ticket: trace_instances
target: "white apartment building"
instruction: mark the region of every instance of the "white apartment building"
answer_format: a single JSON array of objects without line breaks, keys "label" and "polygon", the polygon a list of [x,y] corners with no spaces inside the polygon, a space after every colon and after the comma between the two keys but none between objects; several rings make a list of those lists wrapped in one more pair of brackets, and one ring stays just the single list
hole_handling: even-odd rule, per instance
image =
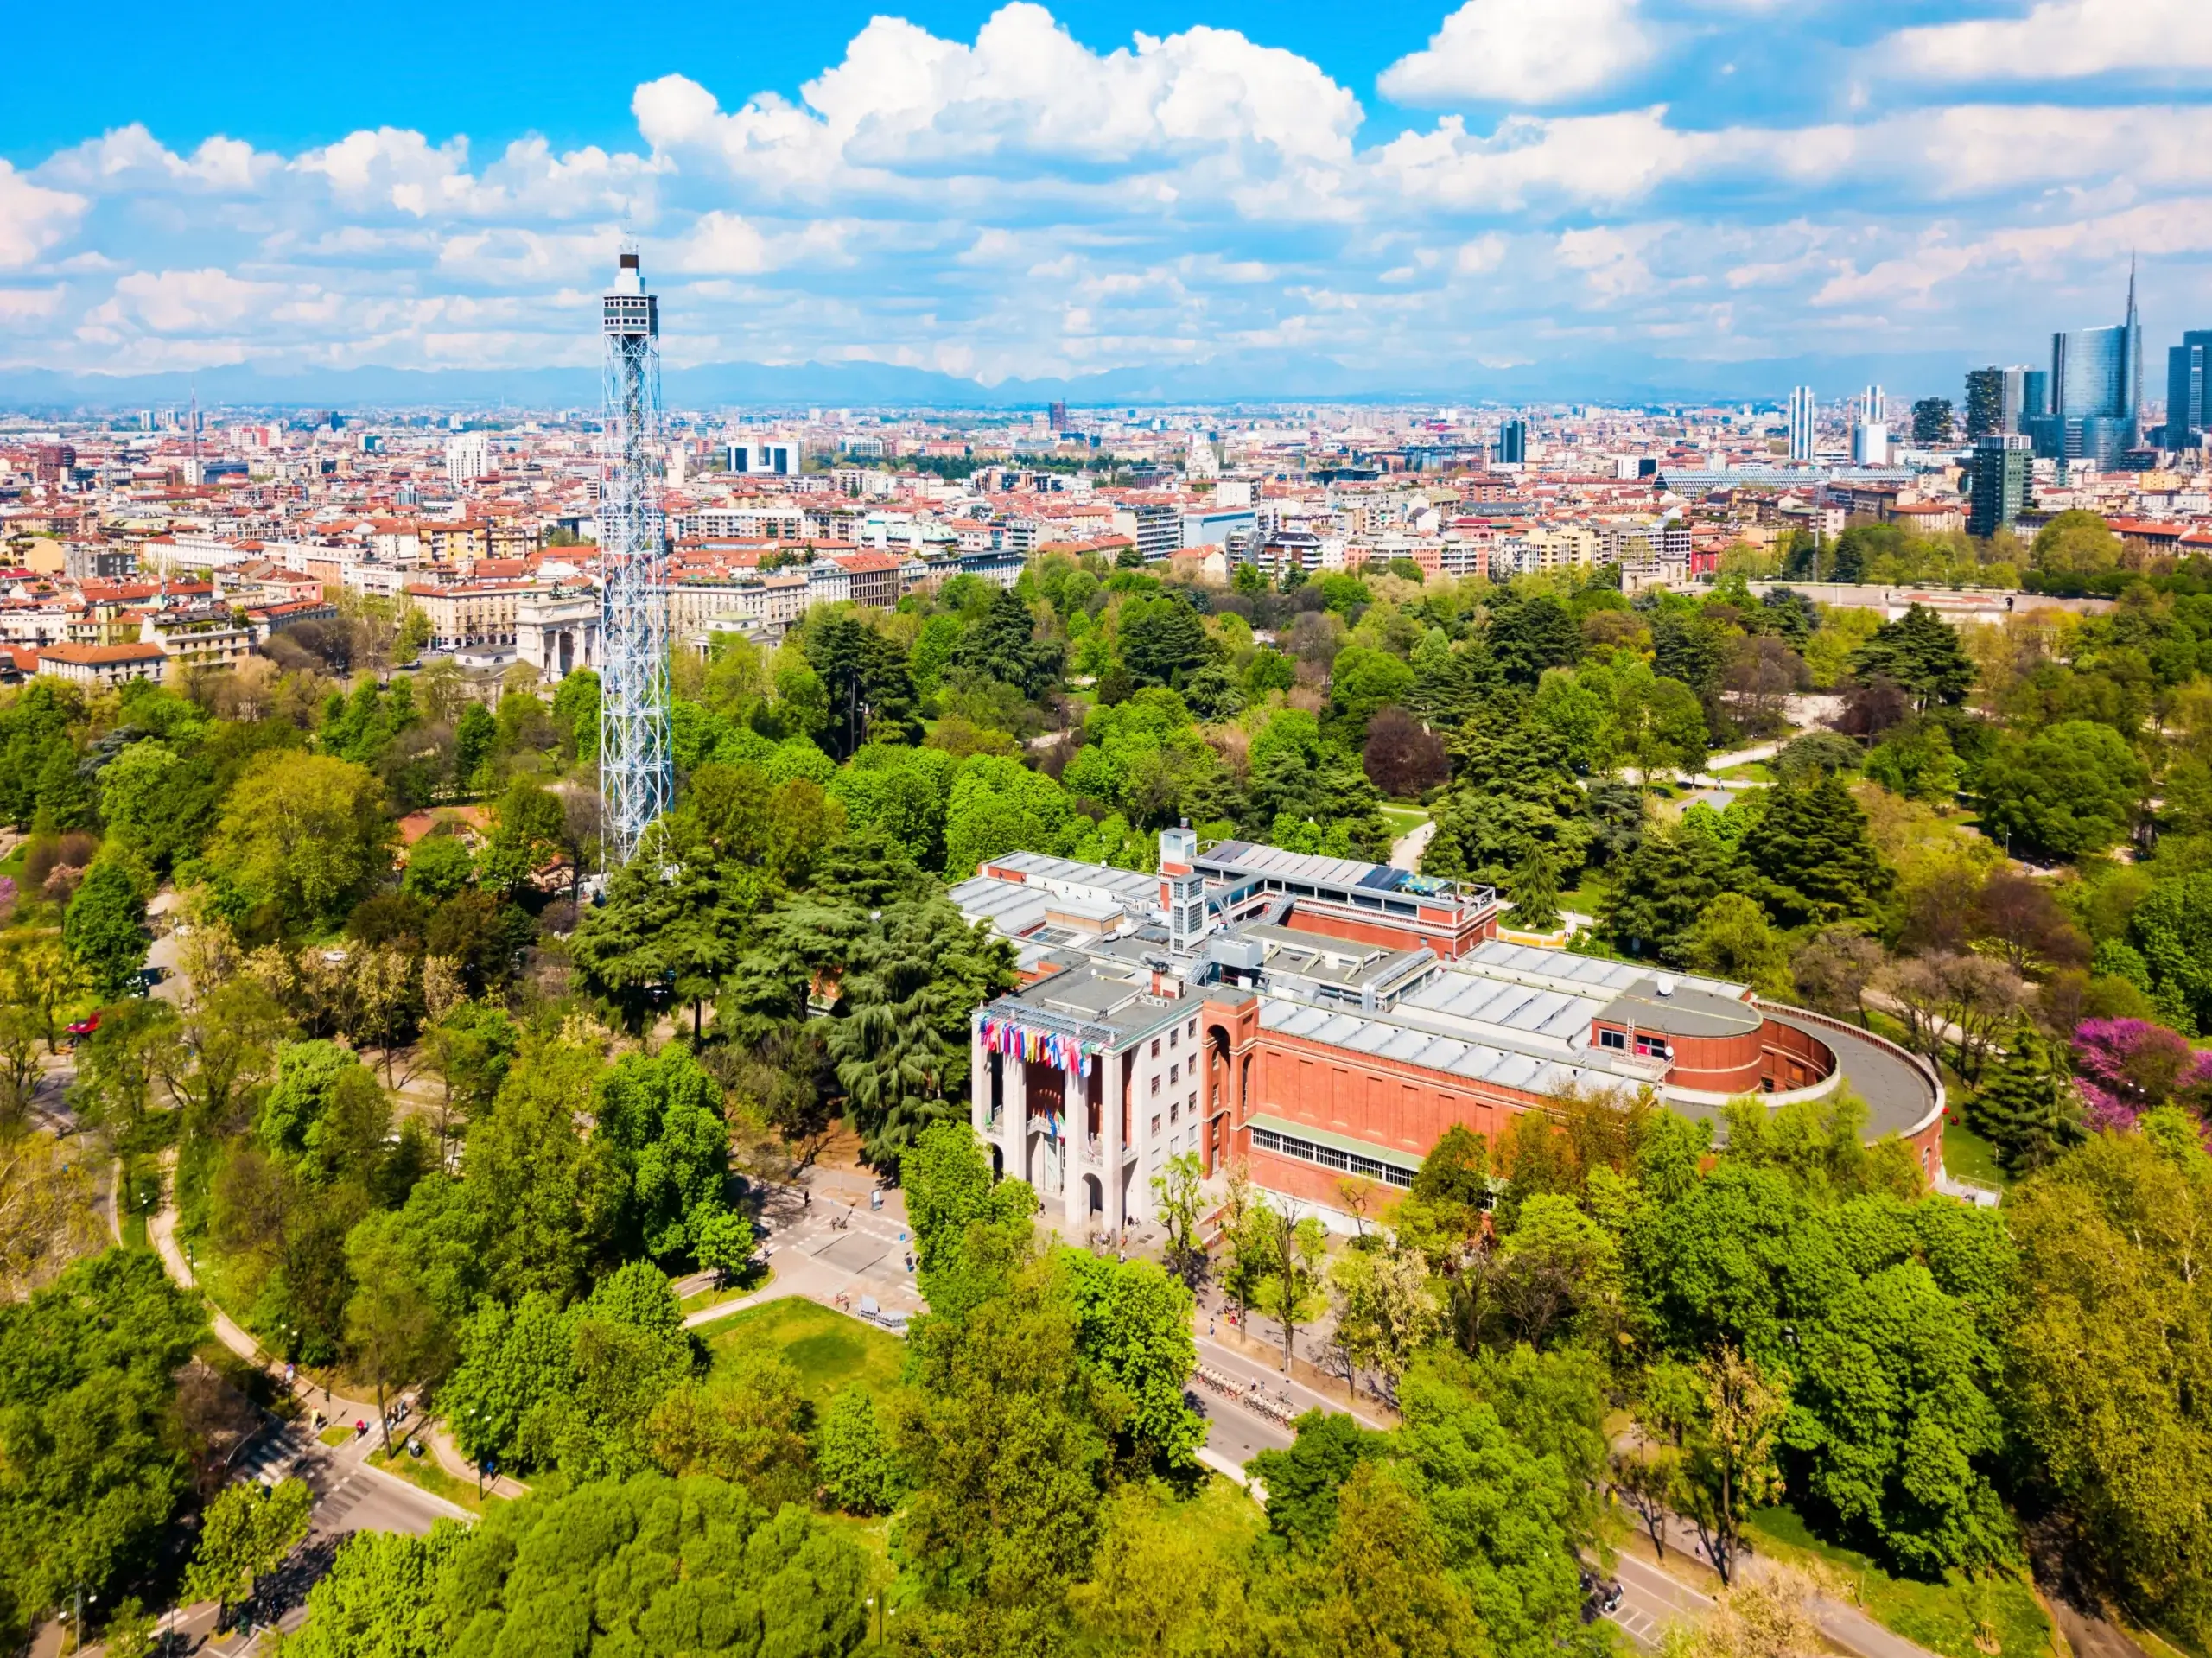
[{"label": "white apartment building", "polygon": [[480,432],[462,432],[448,438],[445,447],[445,462],[448,481],[457,488],[494,475],[489,434]]}]

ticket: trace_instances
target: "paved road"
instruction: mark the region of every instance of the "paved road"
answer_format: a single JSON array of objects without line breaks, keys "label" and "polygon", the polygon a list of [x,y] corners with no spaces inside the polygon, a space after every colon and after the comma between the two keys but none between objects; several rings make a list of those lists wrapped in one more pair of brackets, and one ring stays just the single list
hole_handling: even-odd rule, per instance
[{"label": "paved road", "polygon": [[1393,842],[1389,862],[1391,867],[1411,871],[1418,871],[1421,856],[1436,831],[1436,821],[1433,816]]},{"label": "paved road", "polygon": [[772,1191],[763,1204],[764,1255],[775,1277],[759,1294],[736,1296],[696,1311],[685,1318],[686,1327],[698,1328],[762,1301],[798,1294],[833,1307],[842,1294],[849,1311],[856,1311],[866,1296],[884,1311],[919,1312],[925,1305],[907,1261],[913,1244],[905,1220],[902,1194],[887,1191],[881,1210],[870,1209],[863,1185],[826,1171],[809,1171],[799,1184]]},{"label": "paved road", "polygon": [[1614,1575],[1623,1587],[1622,1603],[1607,1617],[1642,1650],[1657,1650],[1668,1626],[1678,1623],[1700,1621],[1714,1609],[1714,1601],[1635,1556],[1624,1553],[1617,1558]]}]

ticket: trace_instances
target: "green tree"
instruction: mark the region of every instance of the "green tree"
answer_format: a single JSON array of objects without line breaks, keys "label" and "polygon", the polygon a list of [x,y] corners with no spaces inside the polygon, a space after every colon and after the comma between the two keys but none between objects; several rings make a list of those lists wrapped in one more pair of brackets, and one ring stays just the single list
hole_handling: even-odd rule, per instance
[{"label": "green tree", "polygon": [[723,1209],[706,1215],[695,1227],[694,1250],[700,1265],[715,1273],[718,1282],[725,1285],[735,1281],[747,1270],[759,1245],[753,1223],[745,1216]]},{"label": "green tree", "polygon": [[1866,816],[1840,779],[1821,772],[1800,785],[1773,790],[1764,814],[1742,836],[1743,857],[1760,878],[1757,896],[1785,924],[1826,924],[1866,916],[1889,891],[1894,878],[1872,842]]},{"label": "green tree", "polygon": [[1203,622],[1190,604],[1171,594],[1148,598],[1135,598],[1123,604],[1117,624],[1122,663],[1142,685],[1166,685],[1207,660],[1210,650]]},{"label": "green tree", "polygon": [[1557,877],[1549,854],[1533,841],[1522,854],[1508,888],[1512,902],[1512,916],[1516,930],[1542,933],[1559,924]]},{"label": "green tree", "polygon": [[1789,947],[1787,939],[1775,931],[1759,905],[1740,893],[1725,893],[1713,899],[1682,939],[1686,963],[1698,971],[1750,986],[1762,995],[1786,997],[1791,989]]},{"label": "green tree", "polygon": [[227,796],[209,855],[212,864],[251,902],[273,904],[286,919],[302,924],[327,924],[384,876],[389,868],[393,831],[380,786],[367,770],[327,754],[267,753],[251,760]]},{"label": "green tree", "polygon": [[1385,651],[1355,645],[1338,651],[1331,667],[1331,713],[1348,746],[1356,749],[1364,745],[1369,721],[1379,709],[1402,702],[1414,689],[1415,671],[1402,658]]},{"label": "green tree", "polygon": [[[896,644],[855,615],[835,610],[810,617],[801,641],[802,651],[818,683],[821,725],[813,730],[835,758],[843,759],[868,740],[912,741],[919,735],[913,715],[914,689],[903,655]],[[779,679],[779,696],[786,694]]]},{"label": "green tree", "polygon": [[465,842],[454,835],[431,835],[417,842],[408,854],[401,883],[402,891],[435,905],[467,890],[474,882],[475,862]]},{"label": "green tree", "polygon": [[2000,735],[1977,781],[1986,833],[2016,850],[2069,859],[2105,850],[2127,835],[2146,783],[2146,771],[2122,737],[2110,727],[2084,720],[2063,721],[2024,737],[2011,732]]},{"label": "green tree", "polygon": [[1203,1162],[1197,1152],[1172,1154],[1152,1178],[1154,1211],[1166,1232],[1166,1258],[1169,1269],[1195,1288],[1206,1269],[1206,1255],[1199,1241],[1198,1228],[1208,1204],[1203,1187]]},{"label": "green tree", "polygon": [[650,1475],[497,1506],[473,1528],[443,1521],[425,1539],[360,1532],[342,1543],[331,1570],[309,1593],[307,1624],[286,1642],[303,1658],[343,1658],[365,1652],[410,1658],[481,1648],[487,1652],[620,1650],[651,1658],[708,1654],[839,1658],[858,1648],[866,1634],[869,1565],[859,1544],[796,1506],[771,1515],[743,1487],[704,1476],[677,1480]]},{"label": "green tree", "polygon": [[512,1300],[535,1289],[565,1300],[582,1286],[587,1265],[619,1201],[620,1182],[604,1144],[588,1143],[577,1125],[593,1107],[598,1065],[592,1055],[574,1045],[542,1039],[526,1042],[486,1114],[471,1124],[463,1158],[464,1177],[478,1200],[501,1220],[493,1237],[487,1261],[493,1291]]},{"label": "green tree", "polygon": [[792,1367],[772,1354],[748,1353],[706,1380],[688,1381],[669,1389],[652,1407],[645,1426],[652,1459],[663,1471],[681,1477],[710,1476],[741,1486],[766,1509],[809,1502],[819,1483],[804,1426],[812,1411]]},{"label": "green tree", "polygon": [[1263,1201],[1255,1205],[1249,1222],[1251,1244],[1262,1265],[1253,1308],[1278,1323],[1282,1331],[1285,1375],[1290,1372],[1296,1329],[1319,1318],[1326,1308],[1324,1274],[1326,1263],[1326,1235],[1317,1216],[1295,1217]]},{"label": "green tree", "polygon": [[1808,1462],[1807,1487],[1848,1526],[1874,1538],[1888,1555],[1916,1574],[2000,1560],[2013,1553],[2011,1523],[1987,1478],[2004,1438],[1994,1401],[1998,1360],[1967,1306],[1943,1293],[1924,1264],[1908,1260],[1872,1275],[1840,1300],[1824,1323],[1806,1335],[1802,1368],[1782,1439]]},{"label": "green tree", "polygon": [[208,830],[215,806],[214,774],[204,761],[183,759],[170,745],[148,737],[127,745],[99,772],[101,812],[112,842],[156,870],[168,868],[176,860],[196,854]]},{"label": "green tree", "polygon": [[1904,689],[1920,711],[1962,702],[1975,683],[1976,670],[1955,627],[1933,611],[1914,602],[1902,619],[1883,623],[1851,658],[1852,671],[1863,680],[1878,677],[1889,679]]},{"label": "green tree", "polygon": [[934,1309],[914,1325],[909,1337],[909,1387],[893,1397],[892,1439],[914,1485],[901,1523],[905,1556],[924,1586],[930,1616],[944,1634],[1016,1641],[1022,1650],[1056,1640],[1067,1625],[1069,1590],[1087,1570],[1098,1535],[1109,1442],[1090,1407],[1077,1343],[1077,1318],[1049,1266],[1032,1262],[1010,1273],[1001,1290],[950,1316]]},{"label": "green tree", "polygon": [[2034,569],[2065,586],[2075,587],[2118,569],[2121,549],[2120,542],[2101,515],[2078,509],[2058,512],[2037,531],[2031,549]]},{"label": "green tree", "polygon": [[82,966],[95,992],[105,1000],[121,997],[130,989],[145,959],[151,937],[144,920],[145,901],[136,876],[119,859],[103,857],[96,860],[69,903],[63,923],[63,940]]},{"label": "green tree", "polygon": [[1580,626],[1565,606],[1546,594],[1503,602],[1493,611],[1485,637],[1489,652],[1509,682],[1534,687],[1548,668],[1573,665],[1581,656],[1583,642]]},{"label": "green tree", "polygon": [[2212,1224],[2212,1162],[2199,1141],[2199,1124],[2176,1107],[2148,1114],[2139,1134],[2097,1134],[2008,1194],[2005,1211],[2019,1254],[2012,1314],[2002,1325],[2011,1432],[2032,1457],[2039,1483],[2072,1521],[2082,1559],[2129,1604],[2197,1642],[2212,1636],[2212,1568],[2202,1540],[2212,1533],[2212,1396],[2193,1379],[2212,1372],[2212,1324],[2199,1242]]},{"label": "green tree", "polygon": [[1036,638],[1034,621],[1027,605],[1014,591],[1001,588],[994,594],[982,618],[967,632],[952,651],[951,661],[1017,689],[1026,697],[1035,698],[1052,682],[1061,666],[1058,645]]},{"label": "green tree", "polygon": [[1963,1109],[1968,1124],[1996,1145],[2008,1169],[2026,1172],[2044,1166],[2082,1138],[2082,1111],[2061,1050],[2024,1020],[2006,1038],[2003,1061],[1989,1070]]},{"label": "green tree", "polygon": [[969,925],[947,899],[935,898],[898,903],[883,911],[849,956],[841,989],[841,1013],[829,1027],[827,1047],[871,1161],[894,1164],[920,1130],[967,1092],[969,1022],[976,1007],[1014,988],[1011,945],[982,924]]},{"label": "green tree", "polygon": [[1386,1390],[1393,1393],[1415,1357],[1443,1329],[1443,1311],[1430,1284],[1427,1263],[1409,1249],[1349,1251],[1330,1268],[1329,1279],[1338,1312],[1335,1338],[1354,1369],[1374,1371],[1382,1378]]},{"label": "green tree", "polygon": [[385,1409],[388,1394],[410,1384],[437,1380],[452,1363],[454,1334],[424,1274],[429,1263],[416,1254],[416,1241],[396,1212],[382,1211],[365,1217],[348,1235],[346,1246],[348,1270],[355,1286],[345,1313],[345,1333],[353,1373],[371,1382],[376,1389],[385,1455],[391,1455],[390,1419]]},{"label": "green tree", "polygon": [[1770,1378],[1735,1347],[1725,1344],[1697,1365],[1704,1392],[1702,1408],[1694,1424],[1682,1489],[1702,1545],[1725,1584],[1733,1583],[1745,1521],[1752,1509],[1771,1501],[1783,1490],[1775,1448],[1789,1406],[1787,1385]]},{"label": "green tree", "polygon": [[169,1426],[177,1374],[207,1331],[198,1300],[170,1285],[153,1253],[117,1248],[71,1264],[53,1284],[0,1309],[0,1627],[13,1641],[27,1640],[29,1623],[65,1602],[80,1585],[106,1599],[119,1576],[152,1566],[162,1533],[188,1488],[188,1463]]},{"label": "green tree", "polygon": [[1112,1261],[1068,1248],[1055,1257],[1068,1280],[1077,1316],[1077,1342],[1084,1366],[1110,1393],[1117,1461],[1127,1468],[1186,1476],[1195,1469],[1194,1454],[1205,1438],[1205,1423],[1185,1404],[1185,1389],[1197,1361],[1191,1320],[1192,1299],[1188,1287],[1149,1261]]},{"label": "green tree", "polygon": [[885,1513],[898,1506],[906,1484],[868,1388],[854,1382],[836,1394],[824,1413],[816,1439],[815,1457],[824,1483],[836,1503],[848,1512],[864,1515]]},{"label": "green tree", "polygon": [[274,1572],[308,1534],[315,1499],[313,1491],[303,1481],[288,1478],[272,1488],[251,1480],[226,1486],[209,1505],[203,1518],[197,1549],[185,1576],[185,1595],[192,1598],[219,1601],[219,1626],[227,1624],[232,1606],[250,1597],[257,1581]]},{"label": "green tree", "polygon": [[573,1321],[549,1295],[536,1292],[524,1295],[512,1307],[487,1299],[461,1332],[461,1363],[438,1395],[462,1453],[480,1465],[489,1460],[512,1461],[521,1448],[544,1444],[543,1422],[563,1405],[573,1382]]},{"label": "green tree", "polygon": [[483,703],[472,698],[462,710],[454,725],[453,760],[455,782],[464,793],[481,792],[483,768],[492,753],[498,734],[498,723]]},{"label": "green tree", "polygon": [[594,1136],[619,1152],[631,1189],[621,1232],[649,1255],[664,1260],[696,1249],[704,1226],[725,1211],[729,1146],[721,1087],[687,1049],[671,1044],[654,1057],[626,1053],[599,1081]]}]

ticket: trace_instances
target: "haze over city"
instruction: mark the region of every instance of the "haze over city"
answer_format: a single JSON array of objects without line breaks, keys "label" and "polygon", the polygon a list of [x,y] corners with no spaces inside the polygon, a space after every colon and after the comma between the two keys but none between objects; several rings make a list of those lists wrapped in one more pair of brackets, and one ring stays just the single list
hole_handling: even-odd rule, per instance
[{"label": "haze over city", "polygon": [[[65,377],[216,370],[588,368],[576,309],[626,235],[645,251],[671,316],[670,369],[721,364],[895,364],[985,386],[1135,370],[1100,394],[1207,395],[1255,397],[1423,391],[1554,397],[1783,395],[1811,359],[1911,393],[1952,390],[1964,368],[2113,310],[2133,253],[2154,338],[2183,327],[2211,231],[2212,113],[2201,97],[2212,22],[2193,0],[2049,0],[2034,7],[1473,0],[1455,10],[1396,5],[1353,21],[1325,6],[1051,10],[1023,1],[996,9],[930,4],[871,16],[849,5],[630,29],[583,6],[544,8],[522,29],[479,12],[404,6],[380,21],[420,49],[374,52],[372,73],[275,7],[226,14],[253,53],[251,97],[235,100],[229,75],[157,73],[158,30],[105,43],[101,73],[79,73],[67,15],[42,9],[19,21],[22,60],[48,63],[0,117],[0,392],[20,396]],[[832,394],[835,384],[722,378],[702,391]],[[468,396],[531,383],[454,380]]]}]

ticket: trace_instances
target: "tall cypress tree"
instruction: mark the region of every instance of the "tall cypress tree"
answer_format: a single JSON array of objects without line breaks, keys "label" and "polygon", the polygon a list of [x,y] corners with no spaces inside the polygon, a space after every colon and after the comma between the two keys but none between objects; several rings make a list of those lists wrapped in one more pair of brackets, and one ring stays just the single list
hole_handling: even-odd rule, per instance
[{"label": "tall cypress tree", "polygon": [[1996,1145],[2008,1170],[2028,1172],[2043,1166],[2083,1138],[2079,1103],[2061,1054],[2031,1026],[2023,1023],[2012,1032],[2005,1062],[1990,1072],[1967,1108],[1967,1124]]},{"label": "tall cypress tree", "polygon": [[1822,773],[1796,786],[1777,789],[1762,819],[1744,834],[1742,853],[1760,878],[1756,894],[1783,924],[1825,924],[1867,916],[1894,880],[1869,838],[1866,816],[1844,785],[1834,775]]}]

